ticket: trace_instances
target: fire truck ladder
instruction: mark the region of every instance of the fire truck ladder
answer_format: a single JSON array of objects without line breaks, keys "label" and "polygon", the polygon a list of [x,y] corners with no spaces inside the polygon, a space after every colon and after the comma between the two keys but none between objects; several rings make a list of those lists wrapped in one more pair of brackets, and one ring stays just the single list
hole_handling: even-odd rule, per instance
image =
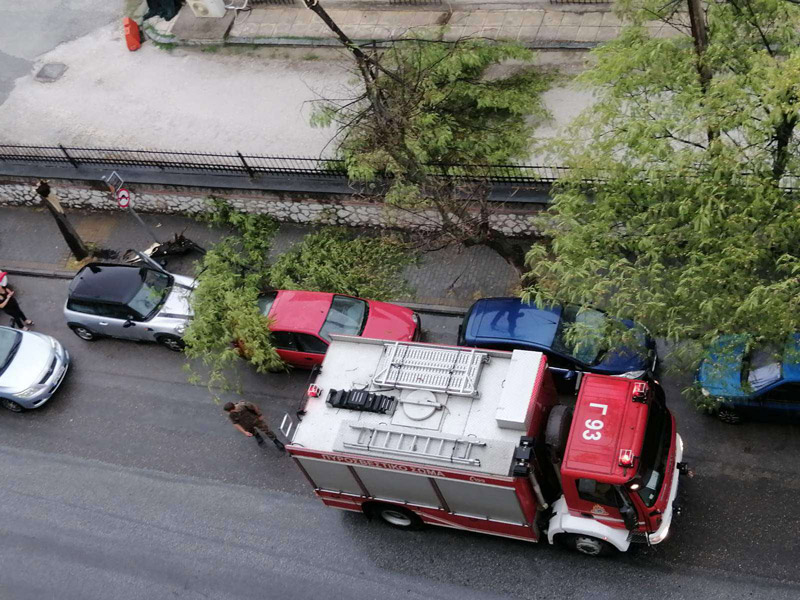
[{"label": "fire truck ladder", "polygon": [[422,389],[462,396],[478,397],[479,393],[476,388],[483,364],[488,361],[488,354],[474,349],[464,350],[447,349],[401,342],[384,344],[384,350],[372,380],[375,385],[409,389]]},{"label": "fire truck ladder", "polygon": [[351,429],[357,432],[354,441],[343,441],[343,447],[394,456],[424,458],[480,467],[480,459],[471,456],[473,449],[477,447],[484,447],[486,443],[476,439],[464,438],[442,434],[423,434],[398,431],[384,426],[370,426],[350,424]]}]

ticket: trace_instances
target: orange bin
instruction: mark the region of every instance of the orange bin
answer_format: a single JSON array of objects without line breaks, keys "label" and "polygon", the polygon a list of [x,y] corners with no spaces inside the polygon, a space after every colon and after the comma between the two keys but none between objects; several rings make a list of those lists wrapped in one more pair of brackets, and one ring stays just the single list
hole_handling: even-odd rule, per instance
[{"label": "orange bin", "polygon": [[129,51],[137,51],[141,46],[140,30],[138,25],[134,20],[129,17],[125,17],[123,20],[125,38]]}]

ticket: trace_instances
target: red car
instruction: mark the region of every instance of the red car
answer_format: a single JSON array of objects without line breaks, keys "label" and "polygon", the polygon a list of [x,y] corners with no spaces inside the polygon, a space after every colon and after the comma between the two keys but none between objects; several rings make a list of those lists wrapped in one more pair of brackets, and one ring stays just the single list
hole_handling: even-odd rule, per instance
[{"label": "red car", "polygon": [[279,355],[286,363],[298,367],[310,368],[322,363],[333,333],[391,340],[404,341],[417,340],[420,334],[419,317],[410,309],[387,303],[362,299],[338,294],[319,292],[281,290],[263,295],[258,299],[261,312],[272,320],[271,332],[274,345]]}]

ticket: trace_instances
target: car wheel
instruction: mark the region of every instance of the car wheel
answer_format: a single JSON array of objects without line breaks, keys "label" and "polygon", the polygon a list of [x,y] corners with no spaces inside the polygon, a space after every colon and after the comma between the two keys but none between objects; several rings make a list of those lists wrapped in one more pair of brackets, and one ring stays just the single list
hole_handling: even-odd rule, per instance
[{"label": "car wheel", "polygon": [[169,335],[162,335],[157,337],[157,342],[161,344],[170,350],[176,352],[182,352],[185,348],[185,343],[180,337]]},{"label": "car wheel", "polygon": [[570,549],[585,555],[594,557],[603,556],[607,556],[614,553],[616,549],[609,543],[592,536],[581,534],[559,534],[556,538],[559,543]]},{"label": "car wheel", "polygon": [[13,412],[20,413],[24,411],[24,407],[17,403],[9,399],[4,398],[0,398],[0,404],[5,408]]},{"label": "car wheel", "polygon": [[545,443],[550,449],[554,458],[559,460],[563,457],[566,447],[572,422],[573,408],[563,405],[557,405],[551,409],[547,422],[545,430]]},{"label": "car wheel", "polygon": [[84,326],[74,325],[70,326],[71,330],[80,338],[85,341],[96,341],[99,336]]},{"label": "car wheel", "polygon": [[421,528],[423,524],[422,520],[414,513],[404,508],[388,504],[377,504],[368,508],[370,515],[378,517],[385,523],[395,528],[409,530],[413,530]]},{"label": "car wheel", "polygon": [[734,409],[730,407],[722,406],[718,410],[717,415],[718,419],[725,423],[730,424],[738,424],[742,422],[742,418],[740,414]]}]

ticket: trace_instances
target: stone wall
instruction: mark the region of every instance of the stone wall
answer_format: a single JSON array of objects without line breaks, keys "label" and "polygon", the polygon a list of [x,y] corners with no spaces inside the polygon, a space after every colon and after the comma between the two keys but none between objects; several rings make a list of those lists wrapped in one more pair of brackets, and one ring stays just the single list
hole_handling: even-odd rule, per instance
[{"label": "stone wall", "polygon": [[[241,211],[271,215],[280,222],[306,223],[401,229],[434,229],[440,218],[433,210],[425,214],[413,214],[358,198],[324,195],[312,198],[307,195],[272,193],[263,191],[223,190],[177,186],[160,186],[132,184],[126,186],[131,192],[133,206],[137,211],[164,214],[195,214],[206,211],[212,198],[223,199]],[[119,210],[115,199],[102,183],[57,180],[50,180],[51,186],[65,208],[97,210]],[[540,205],[517,203],[507,204],[490,217],[495,228],[510,236],[524,237],[534,234],[529,218],[541,209]],[[34,190],[35,179],[0,178],[0,206],[31,206],[40,204],[40,199]]]}]

